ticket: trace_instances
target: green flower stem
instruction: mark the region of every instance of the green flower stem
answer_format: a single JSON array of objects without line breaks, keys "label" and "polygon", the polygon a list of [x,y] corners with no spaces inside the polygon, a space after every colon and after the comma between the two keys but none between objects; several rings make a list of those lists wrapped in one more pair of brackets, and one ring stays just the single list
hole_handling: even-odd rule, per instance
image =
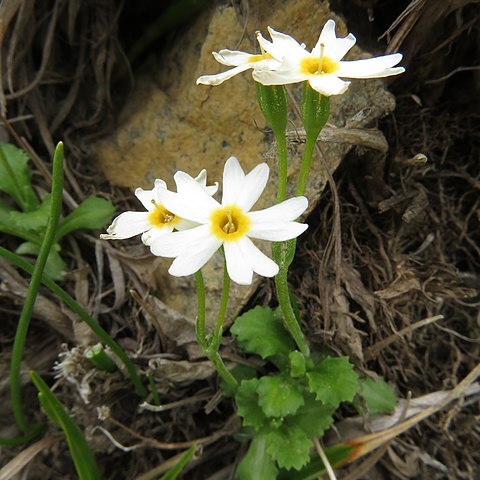
[{"label": "green flower stem", "polygon": [[198,308],[196,324],[196,330],[197,340],[200,346],[208,358],[214,365],[218,373],[229,386],[235,391],[238,385],[236,380],[226,367],[219,353],[219,348],[223,329],[223,325],[228,301],[230,281],[225,267],[220,309],[214,331],[211,336],[207,336],[206,331],[205,294],[205,290],[203,276],[200,270],[195,273],[197,288]]},{"label": "green flower stem", "polygon": [[[127,372],[135,388],[137,394],[143,398],[147,396],[148,392],[142,383],[137,373],[133,363],[124,351],[109,335],[70,295],[47,276],[43,274],[42,282],[48,289],[56,295],[75,313],[84,321],[95,334],[101,342],[108,346],[124,365]],[[0,246],[0,256],[4,257],[5,259],[19,268],[31,274],[34,270],[32,266],[17,255]]]},{"label": "green flower stem", "polygon": [[286,327],[303,355],[307,358],[310,356],[310,352],[308,344],[302,331],[299,323],[296,317],[291,303],[287,279],[288,271],[288,265],[282,262],[280,268],[279,272],[275,278],[276,291],[279,304],[283,314]]},{"label": "green flower stem", "polygon": [[205,289],[202,271],[198,270],[194,275],[196,280],[197,300],[196,334],[197,340],[203,351],[205,351],[208,345],[206,330],[206,320],[205,297]]},{"label": "green flower stem", "polygon": [[277,197],[277,203],[280,203],[286,199],[287,189],[287,168],[288,164],[286,136],[284,131],[281,135],[274,132],[275,134],[277,145],[277,154],[278,174]]},{"label": "green flower stem", "polygon": [[297,186],[296,195],[303,195],[305,191],[313,155],[318,136],[328,120],[330,109],[329,97],[321,94],[313,89],[308,82],[305,82],[301,102],[301,115],[306,134],[306,143]]},{"label": "green flower stem", "polygon": [[10,370],[10,388],[12,408],[16,423],[19,429],[24,432],[28,432],[30,428],[23,412],[21,390],[21,362],[25,343],[30,321],[45,265],[53,243],[59,218],[61,211],[63,184],[63,145],[60,141],[57,146],[54,155],[53,163],[52,186],[52,200],[50,214],[45,234],[33,271],[30,283],[20,317],[18,323],[13,346]]},{"label": "green flower stem", "polygon": [[304,195],[312,161],[313,155],[315,148],[318,135],[310,135],[307,133],[305,146],[304,153],[297,182],[296,195],[300,196]]},{"label": "green flower stem", "polygon": [[226,262],[224,260],[224,274],[220,307],[218,314],[217,320],[209,348],[218,351],[219,349],[223,332],[223,327],[229,298],[230,282],[230,278],[228,274],[226,266]]}]

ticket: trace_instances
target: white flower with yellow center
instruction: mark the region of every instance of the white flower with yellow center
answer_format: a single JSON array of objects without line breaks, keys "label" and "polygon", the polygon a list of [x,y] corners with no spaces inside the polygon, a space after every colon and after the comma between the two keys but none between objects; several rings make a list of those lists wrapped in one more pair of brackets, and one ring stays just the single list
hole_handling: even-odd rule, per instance
[{"label": "white flower with yellow center", "polygon": [[192,274],[200,270],[222,245],[224,249],[228,275],[235,283],[247,285],[252,283],[253,272],[266,277],[271,277],[277,274],[279,269],[277,264],[258,249],[250,238],[273,241],[283,241],[295,238],[305,231],[309,226],[293,221],[304,212],[308,205],[306,197],[295,197],[263,210],[250,211],[264,190],[269,176],[269,167],[263,162],[246,175],[235,157],[230,157],[225,164],[223,178],[223,194],[221,204],[208,195],[199,185],[183,172],[177,172],[175,178],[189,185],[183,192],[175,193],[164,190],[160,192],[160,199],[167,209],[181,217],[200,224],[194,228],[157,238],[151,245],[152,253],[159,256],[175,258],[168,272],[175,276],[183,276]]},{"label": "white flower with yellow center", "polygon": [[399,53],[378,57],[352,61],[340,61],[357,41],[353,34],[337,39],[335,32],[335,22],[330,19],[325,25],[313,50],[309,52],[293,38],[268,27],[273,42],[270,42],[257,33],[257,39],[265,52],[281,63],[272,70],[253,70],[253,78],[264,85],[281,85],[307,81],[313,89],[325,96],[342,94],[346,91],[350,83],[340,79],[345,78],[363,79],[385,77],[399,74],[405,71],[403,67],[392,68],[400,62],[403,55]]},{"label": "white flower with yellow center", "polygon": [[[162,180],[156,178],[153,190],[144,190],[138,187],[135,191],[135,194],[145,208],[147,212],[125,212],[114,219],[112,223],[107,229],[107,234],[100,235],[100,239],[117,240],[126,239],[142,233],[142,242],[148,246],[156,239],[175,230],[182,230],[196,226],[198,225],[176,215],[168,210],[162,203],[160,199],[160,192],[164,191],[168,191],[166,183]],[[188,176],[190,180],[198,185],[207,195],[214,195],[218,189],[218,184],[211,186],[206,186],[206,170],[202,170],[198,176],[194,179]],[[178,193],[184,191],[188,184],[184,181],[186,177],[176,179],[177,189]]]},{"label": "white flower with yellow center", "polygon": [[279,64],[278,60],[273,59],[271,55],[265,53],[261,54],[251,54],[239,51],[233,51],[225,49],[218,52],[212,52],[215,59],[220,63],[227,66],[233,66],[234,68],[218,74],[212,75],[205,75],[198,78],[196,83],[214,86],[218,85],[238,74],[249,69],[261,70],[273,68]]}]

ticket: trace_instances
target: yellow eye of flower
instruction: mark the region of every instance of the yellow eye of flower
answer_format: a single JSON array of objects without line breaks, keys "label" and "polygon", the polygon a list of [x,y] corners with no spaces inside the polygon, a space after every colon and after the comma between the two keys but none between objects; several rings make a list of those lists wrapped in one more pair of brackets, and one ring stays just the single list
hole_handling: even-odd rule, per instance
[{"label": "yellow eye of flower", "polygon": [[148,219],[149,223],[156,227],[161,227],[167,224],[172,225],[178,222],[178,217],[174,214],[163,207],[163,205],[156,203],[155,200],[152,200],[152,204],[154,204],[155,208],[149,215]]},{"label": "yellow eye of flower", "polygon": [[309,57],[305,58],[300,61],[300,72],[304,74],[320,75],[325,74],[329,74],[333,73],[339,69],[339,63],[327,57],[324,56],[320,58]]},{"label": "yellow eye of flower", "polygon": [[242,237],[249,229],[250,225],[250,221],[247,215],[238,207],[234,205],[232,206],[223,207],[214,211],[211,215],[210,222],[211,220],[211,230],[214,235],[224,241],[236,240]]}]

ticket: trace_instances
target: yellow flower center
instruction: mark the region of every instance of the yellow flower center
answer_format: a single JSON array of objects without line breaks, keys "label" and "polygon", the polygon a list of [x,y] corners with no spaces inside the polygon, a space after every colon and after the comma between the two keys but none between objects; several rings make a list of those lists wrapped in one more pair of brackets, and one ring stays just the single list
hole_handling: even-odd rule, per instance
[{"label": "yellow flower center", "polygon": [[236,205],[219,208],[212,213],[210,218],[211,224],[211,232],[223,241],[230,241],[240,239],[249,230],[250,224],[250,220],[248,216],[244,214],[242,210]]},{"label": "yellow flower center", "polygon": [[149,214],[148,219],[149,223],[155,227],[160,228],[166,225],[166,224],[173,225],[178,222],[179,218],[174,214],[169,211],[163,207],[163,205],[157,203],[152,199],[152,203],[156,208]]},{"label": "yellow flower center", "polygon": [[339,62],[335,61],[324,55],[324,45],[322,44],[320,48],[320,55],[318,58],[314,57],[307,57],[300,61],[300,72],[304,74],[311,75],[316,75],[329,74],[333,73],[339,69]]}]

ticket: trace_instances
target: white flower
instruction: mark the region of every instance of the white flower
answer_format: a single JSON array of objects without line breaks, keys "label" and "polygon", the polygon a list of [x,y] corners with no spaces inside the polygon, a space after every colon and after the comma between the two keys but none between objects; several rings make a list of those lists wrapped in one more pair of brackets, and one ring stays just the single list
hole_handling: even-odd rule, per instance
[{"label": "white flower", "polygon": [[268,41],[257,32],[257,38],[263,50],[279,61],[280,65],[271,70],[254,70],[252,74],[255,80],[265,85],[281,85],[308,81],[313,89],[326,96],[342,94],[346,91],[350,83],[340,79],[343,78],[353,78],[360,79],[384,77],[400,74],[405,71],[403,67],[392,68],[400,62],[403,55],[399,53],[373,58],[351,61],[340,61],[355,43],[357,39],[351,34],[343,38],[337,38],[335,34],[335,22],[330,19],[326,23],[312,52],[308,52],[303,44],[301,45],[291,37],[267,27],[273,42]]},{"label": "white flower", "polygon": [[198,223],[198,227],[157,238],[151,245],[152,253],[159,256],[175,258],[168,272],[175,276],[183,276],[193,274],[201,268],[223,244],[228,275],[235,283],[247,285],[252,283],[253,272],[266,277],[271,277],[277,274],[279,269],[277,264],[258,249],[252,242],[251,238],[273,241],[283,241],[295,238],[305,231],[309,226],[294,221],[309,206],[306,197],[295,197],[263,210],[249,212],[265,189],[269,174],[269,168],[264,162],[245,175],[236,157],[230,157],[225,164],[223,178],[223,194],[221,204],[212,198],[187,175],[183,172],[176,172],[175,179],[189,184],[183,192],[175,193],[162,190],[159,197],[168,210],[182,217]]},{"label": "white flower", "polygon": [[271,55],[265,53],[257,55],[243,52],[224,49],[219,52],[212,52],[213,55],[218,62],[224,65],[235,67],[217,75],[205,75],[198,78],[196,83],[214,86],[218,85],[238,74],[249,69],[260,70],[273,68],[279,64],[279,62],[272,58]]},{"label": "white flower", "polygon": [[[145,212],[125,212],[114,219],[112,223],[107,229],[107,234],[100,235],[101,239],[115,240],[126,239],[142,233],[142,242],[148,246],[157,238],[171,232],[175,229],[181,231],[198,225],[174,214],[164,207],[160,199],[160,192],[164,191],[168,191],[166,183],[160,179],[155,179],[153,190],[144,190],[140,188],[135,189],[135,194],[147,211]],[[177,191],[182,192],[186,187],[185,178],[187,177],[198,185],[207,195],[214,195],[218,189],[218,184],[206,187],[206,171],[204,168],[195,179],[189,176],[176,179]]]}]

